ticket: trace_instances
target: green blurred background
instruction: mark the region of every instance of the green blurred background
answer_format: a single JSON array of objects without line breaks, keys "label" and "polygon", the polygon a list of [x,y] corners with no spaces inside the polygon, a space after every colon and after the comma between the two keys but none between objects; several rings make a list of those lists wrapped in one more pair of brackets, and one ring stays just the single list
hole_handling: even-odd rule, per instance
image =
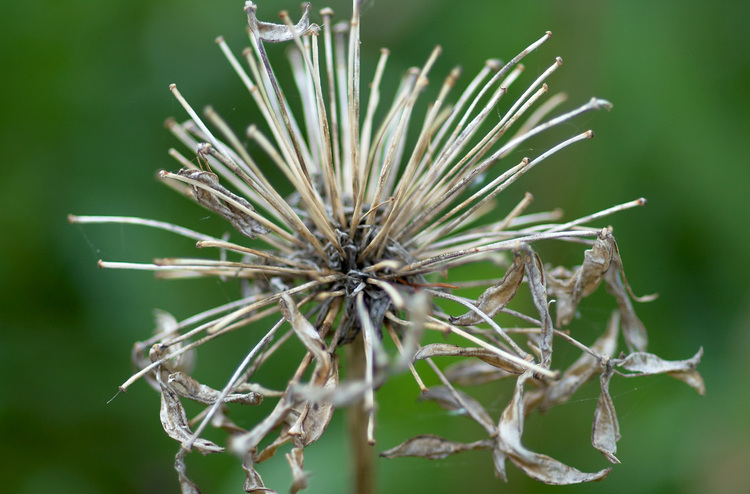
[{"label": "green blurred background", "polygon": [[[750,431],[748,387],[750,236],[749,95],[750,79],[749,2],[520,0],[374,0],[364,7],[362,55],[366,58],[365,84],[381,45],[392,49],[389,73],[400,74],[409,66],[421,64],[436,43],[445,51],[432,75],[433,89],[455,63],[464,66],[466,82],[491,56],[507,60],[548,29],[555,36],[525,61],[527,83],[560,55],[566,62],[549,82],[552,90],[569,92],[568,108],[595,95],[614,102],[614,111],[588,114],[558,131],[558,139],[594,127],[597,139],[561,153],[511,189],[499,204],[505,209],[531,190],[538,210],[560,206],[572,218],[645,195],[649,206],[611,217],[630,280],[637,293],[660,292],[659,301],[636,308],[651,333],[651,350],[669,359],[689,358],[702,345],[706,351],[701,369],[708,386],[705,398],[671,378],[632,380],[619,384],[614,396],[623,436],[617,453],[622,462],[603,483],[555,488],[532,482],[510,465],[508,485],[494,478],[487,452],[470,452],[442,461],[408,459],[379,461],[380,492],[750,492]],[[214,281],[156,281],[147,273],[97,270],[97,259],[147,261],[156,256],[191,254],[193,242],[157,232],[118,226],[69,226],[67,213],[143,216],[180,223],[219,235],[228,227],[155,181],[155,170],[177,168],[165,151],[178,143],[162,128],[164,118],[184,115],[166,88],[173,81],[196,107],[211,103],[238,128],[258,119],[249,99],[212,40],[223,34],[237,53],[245,44],[242,0],[30,1],[0,3],[0,232],[0,483],[4,492],[146,493],[179,491],[171,463],[178,445],[165,436],[158,421],[158,396],[142,382],[107,405],[130,371],[129,352],[133,342],[151,333],[153,307],[168,310],[180,319],[233,297],[237,288]],[[524,439],[529,445],[586,471],[607,466],[588,440],[596,393],[528,420]],[[417,433],[438,433],[461,440],[477,429],[430,404],[414,404],[416,388],[408,375],[389,383],[380,397],[378,448],[386,449]],[[306,456],[306,469],[313,472],[309,492],[347,492],[346,445],[340,418]],[[189,458],[190,472],[207,493],[241,492],[242,473],[233,456]],[[220,380],[249,343],[240,338],[201,358]],[[268,484],[283,492],[288,486],[286,461],[278,457],[259,468]],[[298,1],[260,1],[260,17],[271,20],[281,8],[297,16]],[[330,4],[342,19],[351,11],[347,1],[313,4],[314,11]],[[489,405],[496,416],[509,398],[507,389]],[[544,149],[541,141],[518,153],[533,155]]]}]

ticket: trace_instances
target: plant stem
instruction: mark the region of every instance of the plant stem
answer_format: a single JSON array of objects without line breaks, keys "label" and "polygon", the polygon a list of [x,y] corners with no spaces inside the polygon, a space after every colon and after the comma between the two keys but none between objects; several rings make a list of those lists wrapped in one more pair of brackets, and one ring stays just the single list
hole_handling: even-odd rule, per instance
[{"label": "plant stem", "polygon": [[[354,464],[354,475],[352,487],[352,492],[358,494],[375,494],[375,467],[372,448],[367,439],[368,414],[363,405],[363,400],[347,408],[347,418],[350,446],[352,451]],[[364,379],[365,366],[364,343],[361,334],[354,341],[346,346],[347,351],[348,369],[350,373],[348,379]]]}]

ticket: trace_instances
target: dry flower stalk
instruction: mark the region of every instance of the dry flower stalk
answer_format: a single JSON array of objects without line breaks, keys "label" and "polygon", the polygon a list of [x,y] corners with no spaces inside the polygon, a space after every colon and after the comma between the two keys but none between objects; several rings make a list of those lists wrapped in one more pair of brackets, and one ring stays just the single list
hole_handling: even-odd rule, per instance
[{"label": "dry flower stalk", "polygon": [[[269,492],[256,468],[287,444],[292,493],[311,483],[304,470],[304,449],[323,435],[337,407],[349,407],[362,493],[372,488],[370,445],[374,443],[376,390],[391,374],[410,369],[426,399],[475,420],[487,434],[468,443],[422,434],[381,453],[381,457],[416,456],[434,459],[474,449],[491,450],[497,475],[505,479],[506,459],[537,481],[565,484],[603,479],[610,468],[588,474],[522,445],[524,416],[566,402],[582,384],[598,376],[602,391],[593,418],[592,445],[614,464],[620,432],[608,382],[615,374],[627,377],[666,373],[704,393],[703,381],[696,370],[702,352],[685,361],[666,361],[647,352],[646,329],[633,311],[633,295],[625,279],[619,249],[610,228],[582,226],[614,212],[645,204],[642,198],[568,223],[558,223],[560,212],[524,214],[532,199],[529,193],[509,214],[497,215],[491,201],[521,176],[552,155],[594,134],[586,130],[539,155],[498,171],[497,162],[532,137],[588,111],[612,107],[598,98],[544,121],[565,98],[557,95],[538,105],[548,91],[545,81],[563,62],[558,58],[525,90],[515,91],[524,57],[551,38],[548,32],[504,65],[491,59],[463,90],[456,88],[461,70],[455,68],[443,82],[414,139],[405,137],[439,51],[437,47],[422,66],[407,72],[381,123],[375,121],[389,53],[383,49],[365,106],[360,105],[360,0],[354,0],[351,23],[331,25],[332,10],[321,10],[322,27],[309,22],[309,3],[297,25],[282,11],[280,25],[257,20],[255,4],[246,1],[251,47],[243,52],[246,70],[221,37],[216,41],[259,108],[268,130],[251,125],[246,134],[254,149],[261,148],[297,192],[285,200],[238,137],[211,107],[205,111],[206,124],[172,84],[169,88],[191,118],[184,123],[168,120],[169,130],[197,156],[193,161],[170,149],[183,168],[176,173],[161,171],[160,177],[210,211],[224,217],[245,239],[235,243],[155,220],[121,217],[69,216],[73,223],[132,223],[162,229],[197,240],[197,247],[218,253],[212,258],[165,258],[146,264],[100,261],[100,267],[149,270],[164,278],[211,277],[246,279],[251,287],[246,297],[178,322],[168,314],[158,313],[156,335],[135,345],[132,359],[139,370],[120,387],[124,391],[142,376],[162,395],[161,420],[168,435],[182,444],[175,463],[183,493],[199,492],[186,473],[184,455],[190,451],[221,452],[224,448],[200,436],[208,424],[227,431],[229,449],[242,460],[246,492]],[[220,390],[208,387],[190,375],[195,349],[215,338],[243,327],[254,346]],[[576,319],[578,305],[604,282],[618,305],[600,339],[588,346],[563,329]],[[282,346],[295,337],[308,351],[279,392],[253,381],[254,374],[270,357],[284,359]],[[263,44],[287,41],[303,113],[294,113],[273,71]],[[514,394],[500,417],[493,417],[464,389],[499,379],[516,379]],[[587,243],[581,267],[546,267],[531,246],[540,241]],[[450,273],[454,267],[483,263],[488,277],[470,284],[487,287],[476,301],[452,294],[462,286]],[[230,421],[228,413],[241,413],[240,405],[266,407],[267,417],[247,430]],[[553,344],[570,343],[583,352],[567,369],[556,369]],[[531,316],[510,308],[519,290],[529,290],[534,309]],[[192,400],[207,407],[199,417],[189,422],[181,400]],[[446,314],[436,302],[444,298],[466,307],[463,314]],[[428,389],[420,375],[423,360],[441,383]],[[276,323],[261,337],[249,327],[272,316]],[[421,343],[423,334],[452,335],[453,343]],[[518,328],[503,328],[493,319],[500,314],[517,319]],[[459,356],[459,362],[441,370],[432,359]],[[497,110],[510,93],[518,95],[498,119]],[[350,348],[348,363],[339,371],[339,349]],[[631,353],[617,356],[619,332]],[[279,337],[278,331],[288,324],[292,329]]]}]

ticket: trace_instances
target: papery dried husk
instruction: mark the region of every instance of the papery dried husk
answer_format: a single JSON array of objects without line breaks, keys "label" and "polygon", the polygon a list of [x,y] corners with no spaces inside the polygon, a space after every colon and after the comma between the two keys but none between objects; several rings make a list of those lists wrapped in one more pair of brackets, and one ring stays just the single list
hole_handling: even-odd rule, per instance
[{"label": "papery dried husk", "polygon": [[491,449],[493,445],[493,440],[487,439],[470,443],[463,443],[449,440],[439,436],[428,434],[416,436],[395,447],[383,452],[381,452],[379,456],[387,458],[406,457],[421,457],[429,459],[442,459],[448,456],[465,451],[481,449]]}]

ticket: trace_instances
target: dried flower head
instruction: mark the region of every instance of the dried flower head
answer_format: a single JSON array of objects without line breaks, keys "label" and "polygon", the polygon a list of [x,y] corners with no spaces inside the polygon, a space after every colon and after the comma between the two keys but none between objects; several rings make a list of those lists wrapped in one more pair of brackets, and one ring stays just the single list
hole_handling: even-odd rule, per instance
[{"label": "dried flower head", "polygon": [[[667,361],[647,352],[646,330],[632,308],[635,298],[626,282],[619,250],[610,227],[583,227],[619,210],[645,204],[642,198],[563,224],[559,212],[525,213],[533,198],[528,194],[510,211],[499,215],[491,201],[521,176],[562,149],[593,136],[591,130],[572,137],[538,155],[499,169],[498,162],[525,141],[582,113],[612,106],[597,98],[552,118],[546,117],[565,97],[548,97],[545,81],[563,62],[558,58],[523,90],[515,90],[523,70],[520,60],[551,38],[548,32],[504,65],[490,59],[466,86],[457,90],[460,69],[451,71],[424,115],[415,138],[406,139],[418,101],[441,49],[435,48],[421,67],[407,71],[389,107],[381,108],[380,82],[387,76],[388,51],[382,50],[362,116],[360,109],[360,0],[354,0],[351,23],[332,25],[330,9],[321,10],[322,27],[309,22],[309,3],[297,25],[282,11],[282,25],[259,21],[254,2],[246,2],[251,47],[243,52],[246,69],[220,37],[217,42],[259,108],[267,130],[251,125],[246,132],[255,156],[211,107],[200,117],[172,84],[169,88],[191,118],[184,123],[168,120],[168,128],[195,156],[195,160],[170,150],[182,167],[177,173],[162,171],[159,176],[209,210],[225,218],[242,235],[234,243],[170,224],[139,218],[70,216],[74,223],[117,222],[152,226],[194,239],[207,258],[161,258],[148,265],[100,261],[100,267],[153,270],[160,278],[214,277],[246,283],[245,297],[178,322],[170,314],[158,313],[156,335],[136,345],[132,357],[139,370],[121,386],[122,391],[143,376],[161,393],[161,420],[168,435],[181,443],[175,464],[183,492],[198,492],[186,475],[184,457],[187,452],[215,453],[226,449],[201,436],[208,424],[228,432],[228,448],[241,458],[247,492],[269,492],[255,468],[287,444],[293,493],[309,484],[303,466],[305,448],[322,437],[336,408],[347,407],[360,428],[353,436],[362,492],[366,492],[375,425],[376,391],[391,374],[410,370],[424,398],[474,419],[487,434],[471,442],[459,442],[436,435],[419,435],[379,454],[384,457],[417,456],[434,459],[473,449],[490,450],[497,474],[504,479],[506,459],[537,481],[564,484],[603,479],[610,468],[588,474],[522,445],[524,415],[566,402],[582,384],[598,376],[602,390],[594,414],[592,443],[610,463],[617,463],[616,446],[620,434],[608,383],[615,373],[625,377],[666,373],[703,392],[703,382],[696,369],[701,353],[686,361]],[[192,353],[211,340],[243,328],[254,347],[219,390],[192,378]],[[587,346],[565,328],[577,317],[577,305],[604,283],[618,306],[598,339]],[[276,392],[254,381],[255,372],[271,358],[285,360],[283,346],[291,338],[297,338],[308,352],[289,372],[287,388]],[[263,45],[286,41],[302,111],[295,116]],[[501,379],[515,379],[513,396],[499,417],[493,417],[466,390],[473,385]],[[532,247],[541,241],[584,244],[583,262],[571,269],[545,265]],[[248,430],[230,421],[229,414],[242,414],[242,405],[265,407],[267,416]],[[582,356],[564,370],[553,359],[553,343],[577,346]],[[284,199],[264,171],[266,162],[275,165],[297,192]],[[454,267],[481,264],[486,277],[466,282],[454,277]],[[182,399],[206,405],[195,421],[188,421]],[[456,295],[462,287],[484,287],[477,301]],[[531,314],[513,300],[521,290],[531,295]],[[440,369],[432,360],[458,356],[454,364]],[[263,336],[256,330],[267,317],[276,321]],[[439,385],[427,387],[421,376],[427,371]],[[629,354],[618,354],[621,333]],[[516,322],[499,326],[498,315]],[[446,307],[464,307],[451,315]]]}]

